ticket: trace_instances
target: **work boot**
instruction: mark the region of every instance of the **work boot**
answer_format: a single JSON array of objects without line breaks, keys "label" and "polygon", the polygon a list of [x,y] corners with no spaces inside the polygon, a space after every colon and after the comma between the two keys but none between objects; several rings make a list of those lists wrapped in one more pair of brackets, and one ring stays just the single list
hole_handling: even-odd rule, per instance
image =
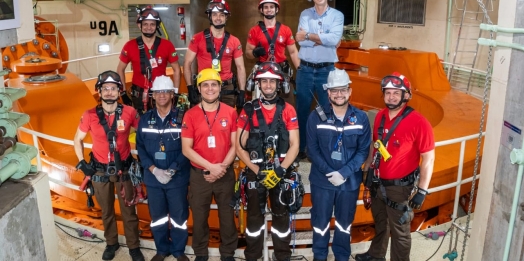
[{"label": "work boot", "polygon": [[207,256],[196,256],[195,260],[193,261],[207,261],[209,257]]},{"label": "work boot", "polygon": [[177,261],[189,261],[188,257],[184,254],[180,255],[181,256],[176,257]]},{"label": "work boot", "polygon": [[235,258],[233,256],[229,256],[225,257],[226,256],[221,256],[220,259],[222,261],[235,261]]},{"label": "work boot", "polygon": [[145,261],[145,259],[139,247],[133,249],[129,249],[129,253],[132,259],[132,261]]},{"label": "work boot", "polygon": [[328,259],[318,259],[314,258],[313,261],[325,261]]},{"label": "work boot", "polygon": [[165,256],[160,254],[156,254],[150,261],[162,261],[167,257]]},{"label": "work boot", "polygon": [[115,252],[119,249],[120,245],[117,243],[118,244],[110,245],[106,245],[105,249],[102,256],[102,260],[112,260],[115,256]]},{"label": "work boot", "polygon": [[359,254],[355,255],[355,260],[358,261],[386,261],[386,259],[384,258],[377,258],[370,255],[366,252],[367,253]]}]

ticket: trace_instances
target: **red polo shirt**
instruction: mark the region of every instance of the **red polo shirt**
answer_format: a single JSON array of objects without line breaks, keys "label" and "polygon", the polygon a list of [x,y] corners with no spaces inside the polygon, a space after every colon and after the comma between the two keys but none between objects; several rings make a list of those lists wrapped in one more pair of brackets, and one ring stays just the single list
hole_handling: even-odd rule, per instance
[{"label": "red polo shirt", "polygon": [[[275,47],[275,62],[280,63],[286,61],[285,51],[286,47],[295,43],[291,29],[288,26],[281,24],[276,40]],[[265,35],[258,24],[250,29],[248,36],[248,43],[256,47],[260,44],[268,53],[269,48],[269,44]],[[266,28],[271,39],[273,39],[274,34],[276,27],[269,27],[271,28]],[[263,62],[267,61],[269,53],[264,56],[259,57],[259,61]]]}]

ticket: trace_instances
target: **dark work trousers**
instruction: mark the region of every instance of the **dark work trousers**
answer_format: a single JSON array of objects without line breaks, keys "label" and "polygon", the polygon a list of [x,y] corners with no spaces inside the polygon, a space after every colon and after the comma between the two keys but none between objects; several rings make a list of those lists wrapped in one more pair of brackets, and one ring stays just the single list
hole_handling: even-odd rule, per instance
[{"label": "dark work trousers", "polygon": [[233,208],[229,206],[232,197],[234,192],[235,176],[233,168],[229,167],[226,174],[220,179],[212,183],[207,182],[204,178],[201,170],[198,170],[192,167],[190,173],[190,187],[188,195],[189,203],[192,210],[193,222],[193,230],[192,247],[196,256],[208,256],[209,227],[208,220],[213,195],[217,204],[218,210],[221,242],[219,248],[221,256],[226,257],[233,256],[237,248],[238,240],[238,233],[236,227]]},{"label": "dark work trousers", "polygon": [[[290,226],[290,219],[287,207],[281,204],[279,198],[280,188],[278,183],[273,189],[268,190],[258,182],[256,175],[253,171],[248,170],[247,175],[247,181],[246,188],[248,200],[247,211],[246,241],[247,245],[244,254],[247,259],[258,259],[262,257],[262,253],[264,240],[264,216],[261,210],[261,204],[265,209],[267,194],[269,194],[270,205],[272,216],[272,222],[271,233],[276,260],[284,260],[290,258],[291,252],[289,244],[291,239]],[[264,201],[261,203],[262,197]],[[259,194],[263,195],[260,198]]]},{"label": "dark work trousers", "polygon": [[332,243],[332,250],[336,260],[345,261],[349,260],[351,253],[350,240],[351,242],[351,227],[356,211],[356,204],[358,199],[359,189],[351,191],[331,190],[311,185],[311,199],[312,203],[311,216],[311,224],[314,230],[313,235],[313,245],[312,249],[314,254],[315,259],[323,260],[327,259],[330,234],[329,228],[332,215],[334,208],[335,224],[335,228]]},{"label": "dark work trousers", "polygon": [[149,109],[153,108],[153,103],[151,96],[152,92],[149,88],[148,95],[148,102],[147,104],[148,108],[144,110],[144,105],[142,99],[142,97],[144,89],[141,87],[134,85],[132,85],[131,90],[131,94],[133,105],[133,106],[137,111],[140,115],[142,115]]},{"label": "dark work trousers", "polygon": [[[96,199],[102,210],[102,218],[104,229],[104,236],[108,245],[118,244],[118,232],[114,206],[115,198],[115,193],[117,194],[124,228],[124,232],[127,244],[130,250],[139,247],[138,215],[137,217],[135,206],[126,206],[120,192],[121,186],[120,181],[116,181],[117,175],[110,177],[110,181],[106,183],[98,182],[92,182]],[[133,200],[134,188],[130,180],[128,180],[123,182],[125,189],[125,196],[128,202]],[[95,175],[104,176],[105,174],[98,170]],[[122,173],[127,176],[127,170]]]},{"label": "dark work trousers", "polygon": [[157,253],[167,257],[171,253],[174,257],[178,257],[184,254],[186,244],[188,239],[187,222],[189,214],[187,195],[188,190],[187,186],[175,188],[167,188],[147,186],[148,197],[149,201],[149,211],[152,219],[151,226],[151,230],[153,234]]},{"label": "dark work trousers", "polygon": [[[413,219],[413,212],[410,211],[408,220],[402,225],[397,221],[403,216],[403,211],[394,209],[386,205],[382,199],[382,194],[377,187],[377,197],[372,199],[371,209],[375,225],[375,234],[368,252],[371,256],[379,258],[385,257],[388,245],[389,237],[391,233],[391,242],[390,261],[409,261],[410,257],[411,239],[410,224]],[[400,204],[408,205],[408,197],[409,197],[413,188],[413,184],[408,186],[385,186],[387,198]]]},{"label": "dark work trousers", "polygon": [[[235,108],[236,104],[236,100],[237,94],[230,94],[224,95],[226,94],[222,93],[220,95],[220,101],[234,108]],[[225,85],[222,86],[221,91],[222,92],[233,92],[234,90],[234,86],[231,82],[231,84]]]}]

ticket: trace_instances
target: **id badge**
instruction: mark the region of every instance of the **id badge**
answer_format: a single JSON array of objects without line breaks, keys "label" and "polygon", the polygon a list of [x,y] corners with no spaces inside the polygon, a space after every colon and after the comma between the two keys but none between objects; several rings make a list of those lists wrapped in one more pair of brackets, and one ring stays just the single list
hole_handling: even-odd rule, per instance
[{"label": "id badge", "polygon": [[158,151],[160,152],[155,152],[155,159],[158,160],[165,160],[166,158],[166,153],[164,152]]},{"label": "id badge", "polygon": [[124,131],[125,129],[125,125],[124,120],[118,120],[117,123],[117,130],[120,131]]},{"label": "id badge", "polygon": [[158,67],[158,66],[157,62],[155,58],[152,58],[149,60],[152,68],[154,68]]},{"label": "id badge", "polygon": [[216,146],[215,141],[215,137],[213,136],[209,136],[208,139],[208,148],[215,148]]},{"label": "id badge", "polygon": [[221,64],[219,60],[217,59],[213,59],[212,62],[212,69],[217,70],[215,71],[220,72],[221,70]]},{"label": "id badge", "polygon": [[342,153],[338,151],[333,151],[331,155],[331,158],[335,160],[341,161],[342,159]]}]

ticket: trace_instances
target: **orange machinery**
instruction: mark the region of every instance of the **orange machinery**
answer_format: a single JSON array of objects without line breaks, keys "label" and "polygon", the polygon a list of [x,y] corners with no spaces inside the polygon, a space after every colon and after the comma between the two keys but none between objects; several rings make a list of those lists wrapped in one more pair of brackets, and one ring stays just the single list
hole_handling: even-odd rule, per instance
[{"label": "orange machinery", "polygon": [[[336,66],[355,70],[348,71],[352,81],[352,91],[351,104],[366,110],[383,108],[379,82],[382,77],[394,71],[398,71],[409,77],[414,88],[413,97],[410,105],[427,117],[434,128],[436,140],[441,141],[477,133],[480,114],[481,101],[451,89],[436,54],[411,50],[401,51],[374,49],[368,50],[354,49],[354,45],[343,42],[338,51],[341,63]],[[56,74],[61,68],[61,61],[52,57],[52,51],[47,51],[45,46],[54,44],[38,37],[38,42],[14,45],[15,53],[10,46],[4,49],[3,56],[9,56],[9,63],[4,62],[4,66],[9,66],[14,72],[8,76],[7,86],[15,88],[26,88],[28,95],[18,101],[14,109],[30,115],[30,122],[26,127],[41,133],[69,140],[73,139],[81,115],[86,109],[94,107],[98,102],[93,89],[94,82],[83,82],[71,73]],[[54,142],[39,137],[38,144],[43,162],[43,169],[49,176],[55,214],[81,223],[102,229],[100,217],[101,213],[97,204],[92,210],[86,207],[86,194],[76,189],[83,179],[83,174],[74,168],[77,162],[72,146]],[[435,168],[430,187],[434,187],[455,181],[456,177],[460,144],[437,148]],[[429,195],[422,210],[438,207],[439,215],[428,222],[439,223],[449,221],[455,190],[450,189]],[[370,238],[372,230],[369,225],[373,222],[370,212],[359,205],[354,223],[354,241]],[[471,176],[475,154],[475,140],[467,142],[464,164],[464,177]],[[143,237],[151,237],[149,229],[150,218],[146,204],[139,204],[137,208]],[[311,230],[309,220],[297,221],[297,230]],[[217,213],[212,210],[209,227],[218,229]],[[21,132],[18,139],[29,144],[33,144],[32,136]],[[415,228],[428,219],[426,213],[418,215],[419,223],[414,224]],[[464,184],[461,190],[461,194],[469,193],[469,184]],[[309,195],[305,195],[304,206],[310,205]],[[191,216],[188,223],[191,230]],[[118,232],[123,233],[121,225]],[[91,142],[89,136],[85,142]],[[90,151],[86,148],[85,155]]]}]

